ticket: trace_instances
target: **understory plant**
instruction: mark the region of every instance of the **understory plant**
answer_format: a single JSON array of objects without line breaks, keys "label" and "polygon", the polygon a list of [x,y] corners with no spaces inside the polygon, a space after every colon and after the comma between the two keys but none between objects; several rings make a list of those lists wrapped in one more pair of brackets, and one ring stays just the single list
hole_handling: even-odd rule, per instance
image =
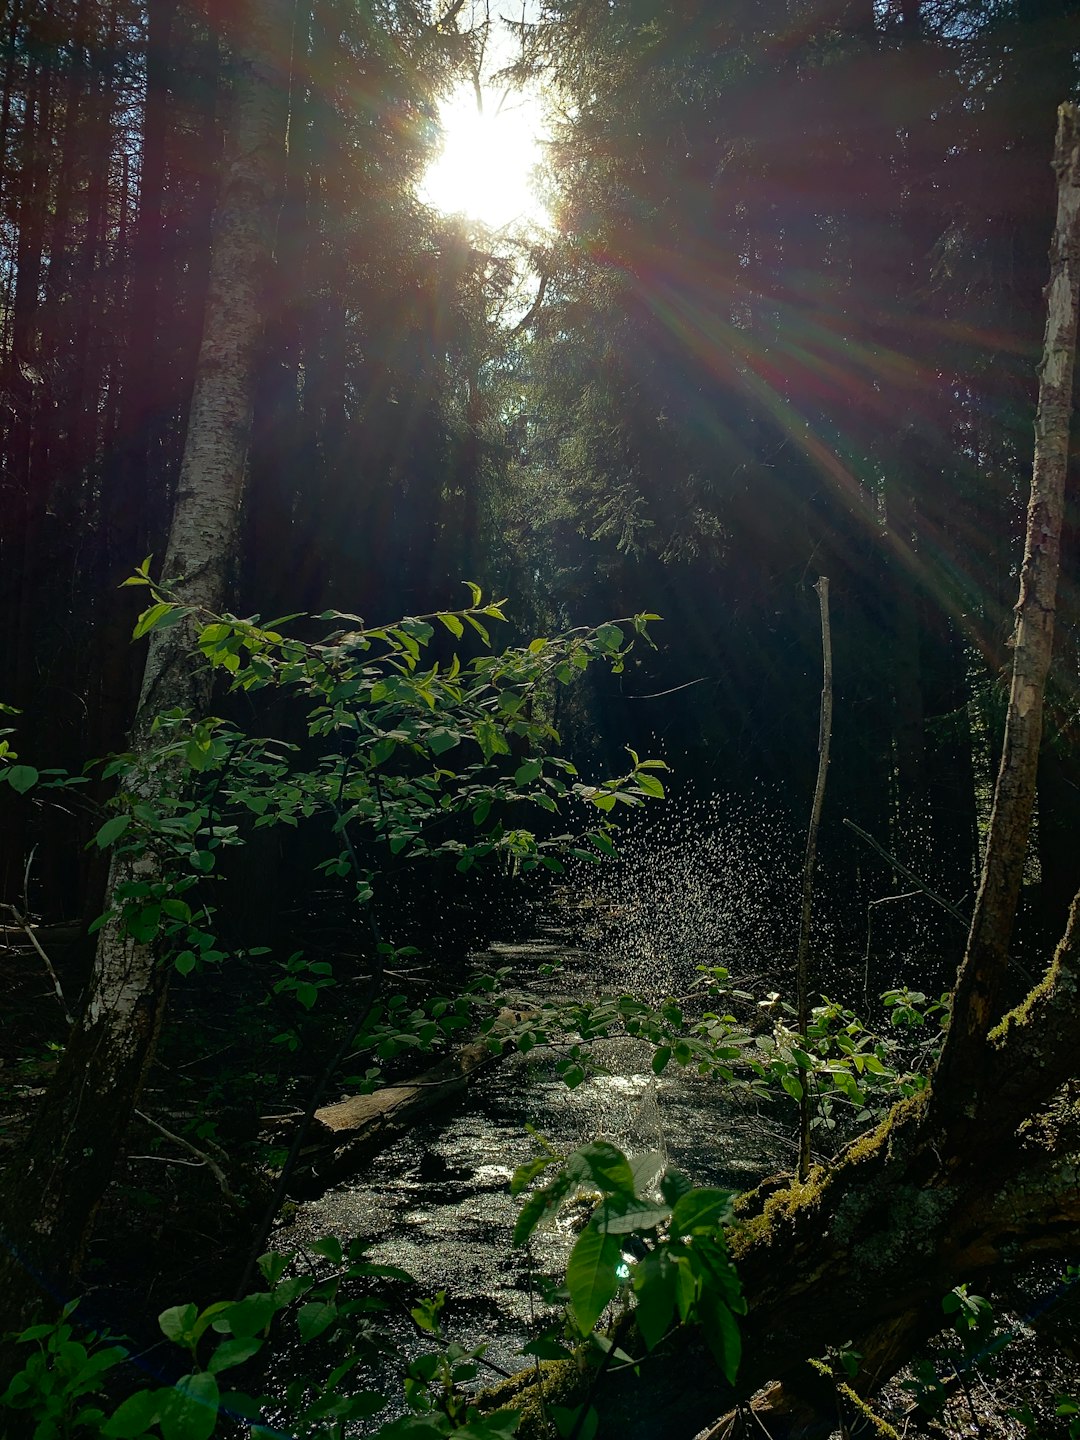
[{"label": "understory plant", "polygon": [[[162,1336],[182,1357],[187,1371],[169,1383],[155,1383],[147,1367],[116,1337],[76,1331],[75,1301],[55,1321],[30,1327],[16,1339],[28,1356],[0,1399],[11,1420],[21,1417],[36,1440],[95,1435],[108,1440],[208,1440],[213,1434],[249,1434],[252,1440],[340,1440],[360,1426],[381,1440],[508,1440],[518,1425],[516,1410],[478,1406],[476,1383],[485,1365],[485,1344],[467,1350],[445,1333],[441,1316],[447,1292],[420,1298],[407,1271],[370,1261],[365,1242],[326,1236],[302,1254],[269,1251],[258,1260],[263,1287],[235,1301],[170,1305],[157,1319]],[[729,1384],[736,1379],[740,1350],[737,1316],[746,1309],[723,1233],[732,1216],[728,1193],[694,1186],[652,1154],[631,1162],[616,1146],[597,1141],[563,1157],[544,1144],[542,1155],[516,1172],[512,1188],[519,1195],[542,1175],[547,1181],[525,1200],[513,1238],[518,1247],[584,1189],[594,1209],[569,1255],[564,1284],[551,1293],[566,1304],[523,1348],[522,1357],[579,1359],[600,1378],[612,1362],[634,1365],[625,1331],[631,1314],[646,1354],[678,1323],[700,1323]],[[590,1389],[581,1405],[551,1407],[551,1421],[562,1436],[593,1434],[597,1422]],[[233,1388],[232,1371],[272,1381],[275,1348],[288,1350],[290,1379],[269,1395]],[[624,1306],[609,1328],[600,1323],[620,1294]],[[410,1321],[414,1340],[402,1354],[400,1322]],[[401,1413],[374,1429],[374,1421],[389,1406]],[[119,1404],[107,1394],[113,1388],[131,1391]],[[386,1381],[393,1374],[399,1388],[395,1403]]]}]

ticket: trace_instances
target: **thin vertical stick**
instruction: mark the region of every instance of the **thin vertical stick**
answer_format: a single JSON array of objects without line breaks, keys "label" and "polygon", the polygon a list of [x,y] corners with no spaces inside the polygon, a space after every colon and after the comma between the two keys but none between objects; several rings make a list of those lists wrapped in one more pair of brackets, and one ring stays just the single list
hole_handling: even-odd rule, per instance
[{"label": "thin vertical stick", "polygon": [[[814,587],[819,597],[821,624],[823,667],[823,684],[821,692],[817,776],[804,858],[801,920],[798,946],[797,977],[798,1028],[804,1040],[808,1035],[810,1020],[808,965],[817,838],[824,798],[831,740],[833,700],[832,685],[832,657],[828,577],[821,576]],[[799,1179],[806,1180],[810,1167],[810,1130],[811,1110],[808,1072],[803,1074],[800,1108]]]}]

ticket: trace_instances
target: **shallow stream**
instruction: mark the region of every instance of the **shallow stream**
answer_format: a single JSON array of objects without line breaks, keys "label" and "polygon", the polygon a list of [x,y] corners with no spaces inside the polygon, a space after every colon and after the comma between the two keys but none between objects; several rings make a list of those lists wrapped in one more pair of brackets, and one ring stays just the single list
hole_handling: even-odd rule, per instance
[{"label": "shallow stream", "polygon": [[[327,1233],[372,1240],[369,1258],[410,1271],[426,1296],[445,1289],[448,1297],[444,1316],[448,1333],[467,1346],[489,1341],[488,1358],[510,1373],[523,1367],[519,1348],[530,1334],[530,1318],[540,1306],[528,1277],[531,1270],[560,1275],[575,1237],[572,1220],[538,1233],[530,1255],[511,1249],[511,1234],[521,1201],[510,1196],[509,1181],[515,1167],[539,1152],[528,1123],[563,1153],[597,1137],[610,1140],[633,1157],[654,1151],[698,1182],[741,1190],[790,1163],[792,1142],[766,1113],[672,1064],[659,1079],[651,1070],[652,1047],[633,1039],[596,1041],[591,1052],[597,1071],[571,1091],[555,1073],[555,1054],[541,1049],[510,1055],[485,1070],[454,1107],[426,1119],[370,1163],[364,1174],[303,1205],[291,1225],[274,1237],[275,1248],[293,1248]],[[479,969],[510,966],[524,1003],[552,982],[536,975],[543,963],[560,960],[559,993],[596,994],[596,958],[568,948],[566,939],[553,932],[532,943],[497,945],[478,959]]]}]

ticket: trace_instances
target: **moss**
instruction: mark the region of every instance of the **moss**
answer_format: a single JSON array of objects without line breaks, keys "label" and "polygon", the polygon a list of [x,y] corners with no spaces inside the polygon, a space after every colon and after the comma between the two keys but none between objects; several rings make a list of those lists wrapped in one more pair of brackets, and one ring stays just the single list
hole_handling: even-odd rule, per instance
[{"label": "moss", "polygon": [[479,1407],[484,1413],[507,1409],[517,1410],[521,1418],[516,1434],[519,1440],[547,1440],[553,1432],[544,1415],[544,1407],[553,1404],[571,1406],[580,1401],[587,1377],[576,1360],[539,1361],[540,1384],[537,1384],[537,1368],[521,1371],[497,1385],[483,1390],[477,1398]]},{"label": "moss", "polygon": [[994,1048],[1000,1048],[1014,1030],[1027,1027],[1031,1024],[1034,1011],[1057,987],[1062,978],[1062,966],[1056,957],[1044,978],[1032,988],[1023,1000],[1013,1010],[1009,1011],[989,1033],[987,1037],[988,1044]]},{"label": "moss", "polygon": [[833,1382],[837,1395],[847,1401],[853,1409],[867,1421],[879,1435],[888,1440],[901,1440],[898,1432],[885,1420],[872,1409],[865,1399],[858,1394],[847,1382],[839,1379],[831,1365],[822,1360],[812,1358],[807,1361],[808,1365],[822,1377]]},{"label": "moss", "polygon": [[820,1165],[813,1169],[804,1183],[792,1178],[781,1189],[771,1188],[760,1212],[740,1221],[732,1231],[729,1242],[732,1256],[736,1261],[753,1246],[769,1243],[777,1229],[788,1226],[797,1218],[808,1213],[819,1204],[832,1172]]},{"label": "moss", "polygon": [[925,1107],[929,1091],[924,1091],[899,1101],[895,1104],[878,1126],[853,1142],[845,1152],[840,1167],[846,1170],[849,1166],[866,1163],[875,1154],[886,1154],[899,1134],[909,1126],[917,1123]]},{"label": "moss", "polygon": [[838,1382],[837,1387],[838,1394],[850,1403],[854,1409],[870,1423],[876,1432],[887,1440],[900,1440],[899,1433],[871,1408],[868,1403],[853,1390],[851,1386],[844,1382]]}]

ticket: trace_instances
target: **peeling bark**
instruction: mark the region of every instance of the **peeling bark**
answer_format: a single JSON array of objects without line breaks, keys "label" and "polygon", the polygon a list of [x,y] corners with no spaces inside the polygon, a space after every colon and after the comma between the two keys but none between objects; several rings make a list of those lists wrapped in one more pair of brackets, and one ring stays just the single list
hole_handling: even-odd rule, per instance
[{"label": "peeling bark", "polygon": [[1005,736],[980,885],[966,951],[955,992],[950,1032],[939,1070],[936,1107],[962,1110],[976,1100],[983,1079],[973,1053],[982,1037],[1001,1018],[1000,996],[1023,875],[1035,795],[1045,683],[1051,660],[1068,453],[1078,309],[1080,305],[1080,123],[1075,105],[1061,105],[1054,163],[1058,178],[1058,208],[1050,255],[1051,271],[1035,433],[1034,461],[1013,643],[1013,667]]},{"label": "peeling bark", "polygon": [[[246,23],[238,51],[232,123],[214,225],[209,290],[185,448],[163,574],[183,603],[221,609],[235,546],[250,423],[254,370],[285,147],[293,0],[261,0],[246,7]],[[110,1180],[158,1035],[168,976],[152,944],[135,941],[114,920],[102,927],[86,1005],[27,1141],[13,1163],[0,1224],[7,1251],[0,1259],[0,1331],[17,1327],[43,1291],[62,1298],[71,1270],[77,1268],[97,1206]],[[133,736],[133,749],[145,750],[153,716],[173,706],[200,713],[209,701],[208,680],[192,664],[190,635],[178,626],[152,633]],[[161,874],[157,857],[148,851],[133,862],[115,859],[110,869],[108,896],[124,878],[155,882]],[[153,771],[138,783],[150,797],[172,778]]]}]

